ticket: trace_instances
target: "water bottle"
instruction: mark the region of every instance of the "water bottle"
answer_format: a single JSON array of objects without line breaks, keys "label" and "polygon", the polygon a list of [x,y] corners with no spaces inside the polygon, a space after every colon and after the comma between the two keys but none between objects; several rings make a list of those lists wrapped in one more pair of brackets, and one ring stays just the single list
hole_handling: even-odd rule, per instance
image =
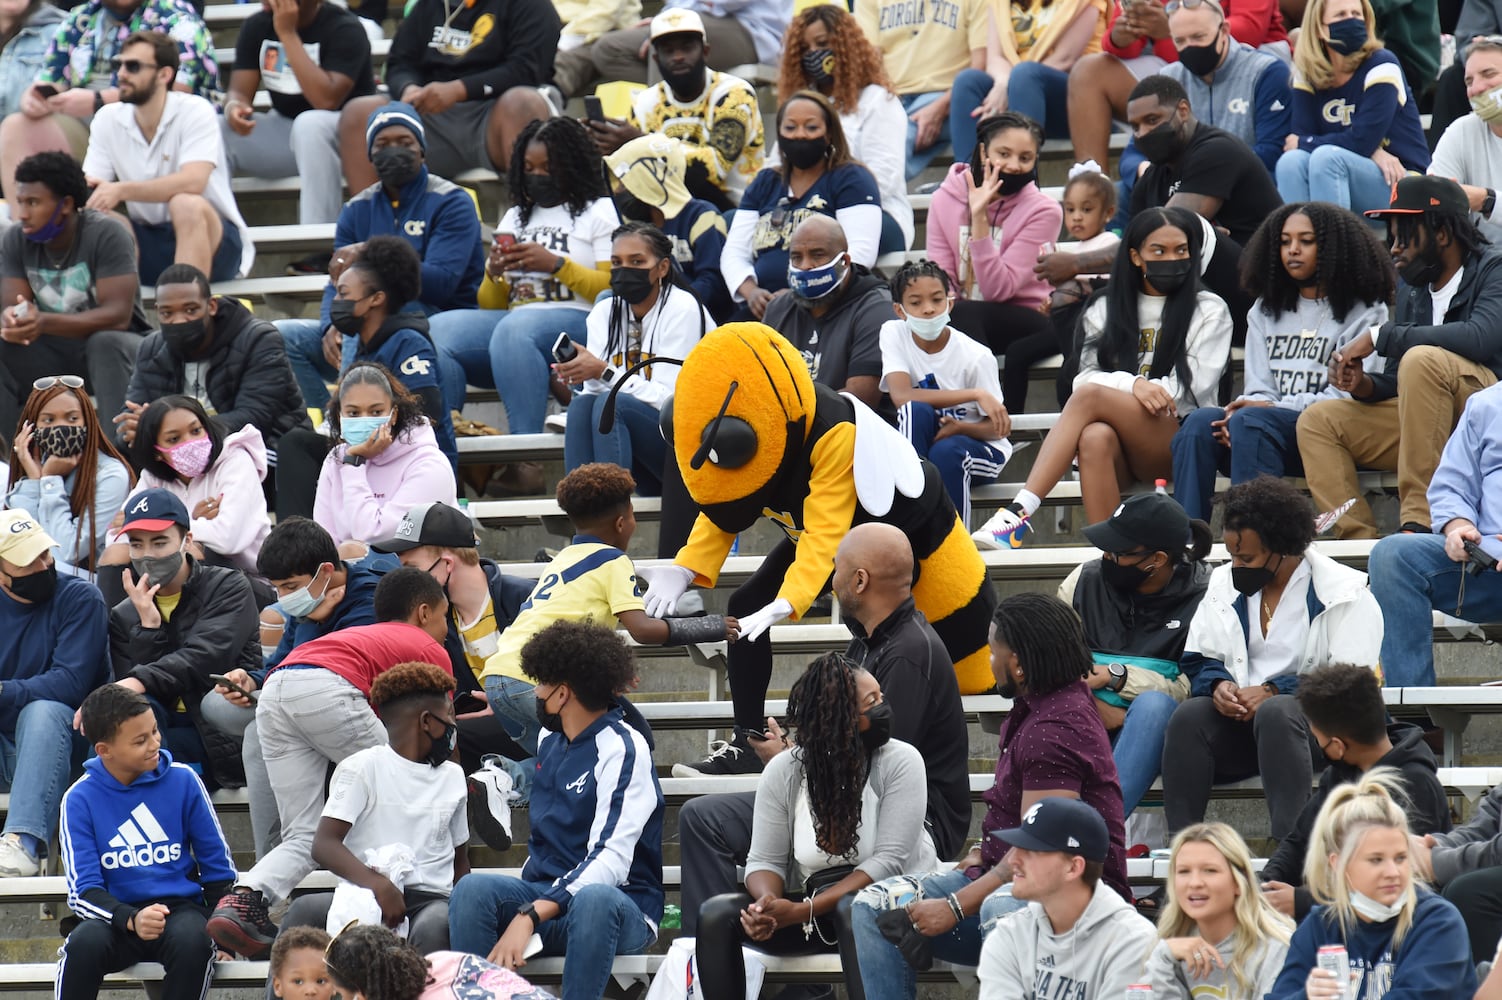
[{"label": "water bottle", "polygon": [[1155,486],[1155,493],[1162,495],[1168,495],[1167,484],[1167,480],[1160,478],[1154,480]]},{"label": "water bottle", "polygon": [[663,917],[659,925],[660,930],[677,930],[681,929],[681,910],[679,906],[675,904],[667,904],[664,909]]}]

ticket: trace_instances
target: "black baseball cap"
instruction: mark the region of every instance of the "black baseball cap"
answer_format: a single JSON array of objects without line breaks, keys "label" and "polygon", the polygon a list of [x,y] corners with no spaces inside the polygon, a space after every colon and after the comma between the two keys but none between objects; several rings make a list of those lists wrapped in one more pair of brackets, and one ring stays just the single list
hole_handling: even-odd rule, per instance
[{"label": "black baseball cap", "polygon": [[1062,797],[1049,797],[1037,802],[1024,814],[1021,824],[1015,828],[991,832],[993,836],[1011,846],[1038,852],[1060,852],[1079,855],[1088,861],[1105,862],[1110,849],[1110,841],[1105,821],[1097,810],[1081,800]]},{"label": "black baseball cap", "polygon": [[440,502],[431,502],[414,506],[405,514],[391,537],[372,543],[371,547],[376,551],[386,553],[397,553],[421,546],[435,546],[449,548],[476,548],[477,544],[473,525],[465,512]]},{"label": "black baseball cap", "polygon": [[1459,183],[1447,178],[1428,175],[1412,175],[1401,178],[1392,188],[1390,206],[1385,209],[1375,209],[1364,212],[1367,217],[1377,218],[1433,212],[1460,217],[1469,216],[1471,211],[1468,198]]},{"label": "black baseball cap", "polygon": [[1119,505],[1107,520],[1086,526],[1083,532],[1088,541],[1103,552],[1117,554],[1140,549],[1173,553],[1184,549],[1191,541],[1189,517],[1182,507],[1169,496],[1157,492],[1132,496]]}]

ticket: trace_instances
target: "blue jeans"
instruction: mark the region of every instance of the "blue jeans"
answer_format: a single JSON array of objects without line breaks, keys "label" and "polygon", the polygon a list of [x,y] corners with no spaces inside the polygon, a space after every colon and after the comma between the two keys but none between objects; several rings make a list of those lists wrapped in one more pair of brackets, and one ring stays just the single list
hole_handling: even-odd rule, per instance
[{"label": "blue jeans", "polygon": [[[564,914],[540,925],[537,929],[543,943],[542,956],[567,955],[569,959],[561,993],[562,1000],[599,1000],[609,983],[615,956],[642,953],[657,937],[633,901],[617,886],[595,883],[578,889]],[[551,883],[525,881],[511,876],[472,873],[458,880],[449,899],[450,946],[453,950],[483,956],[489,953],[524,904],[540,899]]]},{"label": "blue jeans", "polygon": [[[1007,105],[1010,110],[1024,114],[1038,123],[1048,138],[1068,138],[1067,86],[1069,73],[1027,60],[1013,67],[1007,82]],[[955,162],[968,162],[976,145],[979,119],[971,116],[995,84],[994,78],[981,70],[970,68],[959,72],[953,86],[949,119],[949,129]]]},{"label": "blue jeans", "polygon": [[968,527],[970,515],[970,486],[993,483],[997,480],[1007,459],[1003,453],[988,442],[957,433],[935,443],[934,438],[939,428],[939,412],[927,403],[912,401],[899,408],[898,419],[899,428],[913,445],[920,457],[926,458],[937,468],[945,487],[961,518],[961,522]]},{"label": "blue jeans", "polygon": [[1232,413],[1227,425],[1232,445],[1228,448],[1214,440],[1211,423],[1224,418],[1224,410],[1217,407],[1200,407],[1188,415],[1171,442],[1174,497],[1191,517],[1209,521],[1216,471],[1228,472],[1233,486],[1263,476],[1303,475],[1303,466],[1298,446],[1296,427],[1300,411],[1276,406],[1241,407]]},{"label": "blue jeans", "polygon": [[27,703],[19,712],[14,732],[0,732],[0,783],[11,796],[3,832],[33,836],[45,846],[56,830],[61,799],[68,787],[75,743],[72,727],[74,708],[60,702],[39,700]]},{"label": "blue jeans", "polygon": [[323,331],[320,327],[320,321],[315,319],[290,319],[277,321],[275,325],[282,336],[288,360],[303,396],[304,404],[309,407],[325,408],[330,396],[328,385],[338,379],[338,372],[325,361],[322,348]]},{"label": "blue jeans", "polygon": [[1502,620],[1502,574],[1492,571],[1464,579],[1464,601],[1456,611],[1465,564],[1454,562],[1445,553],[1443,535],[1399,534],[1380,539],[1370,552],[1369,569],[1370,588],[1382,611],[1384,632],[1381,650],[1381,662],[1386,686],[1434,686],[1432,610],[1437,610],[1478,623]]},{"label": "blue jeans", "polygon": [[[941,126],[939,136],[932,145],[922,150],[916,150],[917,125],[909,118],[906,148],[907,154],[906,179],[910,181],[920,175],[939,153],[943,152],[951,136],[952,114]],[[944,92],[899,95],[904,111],[909,115],[939,99]],[[972,148],[974,143],[972,131]]]},{"label": "blue jeans", "polygon": [[432,316],[429,329],[437,348],[444,405],[462,412],[466,383],[496,388],[505,406],[510,434],[542,433],[548,398],[553,346],[560,332],[566,332],[573,341],[585,342],[588,310],[542,306],[533,306],[514,310],[453,310]]},{"label": "blue jeans", "polygon": [[1179,704],[1172,696],[1160,691],[1148,691],[1140,694],[1129,703],[1123,725],[1113,735],[1113,754],[1118,771],[1119,782],[1123,796],[1125,816],[1130,816],[1160,772],[1162,753],[1169,720]]},{"label": "blue jeans", "polygon": [[[881,912],[904,906],[915,898],[938,899],[967,887],[971,881],[962,870],[951,869],[925,874],[903,875],[870,885],[858,892],[851,906],[851,923],[867,1000],[914,1000],[917,994],[916,973],[893,944],[881,934],[876,922]],[[968,916],[948,933],[931,939],[933,957],[956,965],[977,966],[983,940],[1001,918],[1026,906],[1026,902],[1011,897],[1010,886],[1005,886],[985,898],[979,915]]]},{"label": "blue jeans", "polygon": [[600,420],[609,393],[576,394],[568,408],[565,438],[565,472],[592,462],[611,463],[631,471],[636,480],[638,495],[660,496],[663,466],[667,456],[667,446],[658,422],[659,410],[622,391],[616,394],[614,425],[608,434],[599,432]]},{"label": "blue jeans", "polygon": [[[532,684],[517,678],[493,675],[484,678],[485,693],[494,715],[514,741],[528,753],[535,756],[541,725],[536,714],[536,695]],[[502,757],[501,762],[512,778],[514,791],[519,797],[516,804],[524,804],[529,801],[533,767]]]},{"label": "blue jeans", "polygon": [[1369,157],[1361,156],[1335,145],[1323,145],[1308,151],[1301,149],[1284,152],[1277,162],[1275,173],[1277,187],[1285,203],[1312,201],[1330,202],[1359,214],[1367,210],[1387,207],[1390,203],[1390,187],[1377,164]]}]

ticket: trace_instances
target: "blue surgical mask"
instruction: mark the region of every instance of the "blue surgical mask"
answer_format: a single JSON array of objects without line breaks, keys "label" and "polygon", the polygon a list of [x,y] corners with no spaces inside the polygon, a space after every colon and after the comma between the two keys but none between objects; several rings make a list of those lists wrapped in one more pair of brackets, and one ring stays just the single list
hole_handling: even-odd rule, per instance
[{"label": "blue surgical mask", "polygon": [[340,421],[340,435],[349,446],[357,446],[364,443],[382,426],[388,423],[390,419],[390,414],[376,417],[342,417]]},{"label": "blue surgical mask", "polygon": [[950,312],[946,311],[940,314],[929,318],[923,318],[907,314],[904,320],[913,335],[923,341],[930,342],[937,340],[943,333],[950,321]]},{"label": "blue surgical mask", "polygon": [[804,300],[816,300],[826,297],[840,287],[848,268],[846,257],[842,255],[824,266],[805,269],[800,269],[790,265],[788,271],[788,285],[793,294]]},{"label": "blue surgical mask", "polygon": [[[318,596],[313,596],[310,589],[315,580],[311,579],[308,584],[289,594],[281,597],[277,603],[285,614],[296,619],[304,619],[316,609],[326,594],[332,579],[332,574],[325,582],[322,590]],[[319,574],[315,570],[314,579]]]},{"label": "blue surgical mask", "polygon": [[52,215],[45,225],[30,233],[23,232],[23,236],[29,241],[35,243],[46,243],[58,237],[62,232],[65,225],[61,217],[62,208],[61,201],[59,200]]}]

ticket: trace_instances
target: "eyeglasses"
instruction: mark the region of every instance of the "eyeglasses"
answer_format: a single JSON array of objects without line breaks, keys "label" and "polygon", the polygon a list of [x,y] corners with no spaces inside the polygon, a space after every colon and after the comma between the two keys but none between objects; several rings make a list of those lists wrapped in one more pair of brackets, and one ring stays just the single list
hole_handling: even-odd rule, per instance
[{"label": "eyeglasses", "polygon": [[32,384],[32,388],[37,391],[42,391],[60,384],[70,389],[81,389],[85,383],[84,379],[75,375],[53,375],[37,378]]},{"label": "eyeglasses", "polygon": [[134,59],[123,59],[119,57],[115,57],[110,60],[111,69],[117,74],[123,71],[132,75],[139,73],[144,69],[149,69],[153,71],[161,67],[157,64],[150,64]]}]

